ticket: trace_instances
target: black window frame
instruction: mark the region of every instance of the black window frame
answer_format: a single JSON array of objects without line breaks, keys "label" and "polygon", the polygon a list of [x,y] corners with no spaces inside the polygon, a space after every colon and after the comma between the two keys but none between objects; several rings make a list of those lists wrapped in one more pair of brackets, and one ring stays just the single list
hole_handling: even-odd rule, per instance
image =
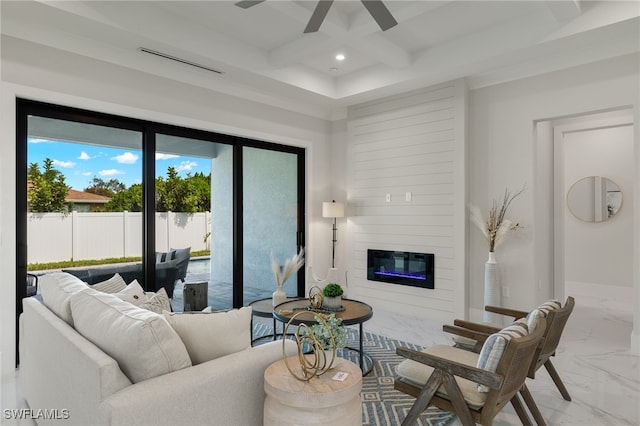
[{"label": "black window frame", "polygon": [[[305,212],[306,152],[305,148],[280,144],[157,122],[21,98],[16,98],[16,291],[16,363],[19,363],[18,344],[19,334],[18,319],[23,310],[22,300],[26,295],[27,257],[27,157],[28,117],[31,115],[142,132],[143,162],[142,170],[143,200],[143,229],[141,238],[143,243],[143,266],[146,288],[155,280],[155,163],[156,135],[160,134],[202,140],[233,146],[233,281],[233,308],[243,307],[243,209],[242,148],[246,146],[296,154],[298,161],[298,180],[297,184],[298,200],[297,244],[299,249],[305,245],[306,216]],[[303,297],[305,290],[305,267],[298,270],[298,280],[297,297]]]}]

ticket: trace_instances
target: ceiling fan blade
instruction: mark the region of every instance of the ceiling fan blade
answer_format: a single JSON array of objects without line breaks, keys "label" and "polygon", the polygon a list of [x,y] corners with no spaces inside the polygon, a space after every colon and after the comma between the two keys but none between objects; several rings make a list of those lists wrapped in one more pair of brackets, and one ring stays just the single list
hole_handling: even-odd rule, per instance
[{"label": "ceiling fan blade", "polygon": [[319,0],[313,13],[303,33],[312,33],[318,31],[328,12],[334,0]]},{"label": "ceiling fan blade", "polygon": [[235,3],[235,5],[244,9],[254,6],[267,0],[240,0]]},{"label": "ceiling fan blade", "polygon": [[385,31],[397,25],[397,21],[395,19],[381,0],[360,0],[383,31]]}]

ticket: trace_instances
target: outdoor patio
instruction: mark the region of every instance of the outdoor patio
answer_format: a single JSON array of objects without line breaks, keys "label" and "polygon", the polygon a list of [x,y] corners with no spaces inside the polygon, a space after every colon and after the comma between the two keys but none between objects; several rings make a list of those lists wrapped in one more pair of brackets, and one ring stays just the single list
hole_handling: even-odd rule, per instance
[{"label": "outdoor patio", "polygon": [[[208,306],[211,306],[212,310],[224,310],[232,308],[232,282],[210,281],[209,258],[197,258],[190,261],[186,276],[185,283],[204,282],[208,282]],[[259,299],[271,296],[271,293],[262,288],[244,286],[244,305],[248,305],[249,302]],[[184,311],[183,290],[183,283],[177,281],[174,291],[174,296],[171,302],[172,307],[174,311]]]}]

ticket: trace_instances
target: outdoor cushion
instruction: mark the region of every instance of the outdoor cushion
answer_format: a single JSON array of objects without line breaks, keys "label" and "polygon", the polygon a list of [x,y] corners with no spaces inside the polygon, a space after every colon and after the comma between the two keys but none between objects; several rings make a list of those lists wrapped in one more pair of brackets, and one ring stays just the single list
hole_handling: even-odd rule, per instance
[{"label": "outdoor cushion", "polygon": [[156,252],[156,264],[162,263],[168,261],[173,260],[175,255],[175,250],[172,249],[168,252]]},{"label": "outdoor cushion", "polygon": [[73,326],[73,318],[71,313],[70,298],[73,293],[88,288],[87,284],[83,282],[78,278],[70,274],[62,272],[54,272],[42,276],[39,281],[43,302],[45,306],[70,325]]},{"label": "outdoor cushion", "polygon": [[118,362],[119,366],[128,378],[134,383],[192,366],[189,355],[179,336],[161,315],[135,306],[118,298],[114,295],[103,293],[87,288],[71,295],[71,309],[76,330]]},{"label": "outdoor cushion", "polygon": [[251,346],[251,306],[224,312],[189,314],[185,314],[164,312],[164,316],[178,334],[184,343],[194,365],[202,363],[219,357],[244,350]]}]

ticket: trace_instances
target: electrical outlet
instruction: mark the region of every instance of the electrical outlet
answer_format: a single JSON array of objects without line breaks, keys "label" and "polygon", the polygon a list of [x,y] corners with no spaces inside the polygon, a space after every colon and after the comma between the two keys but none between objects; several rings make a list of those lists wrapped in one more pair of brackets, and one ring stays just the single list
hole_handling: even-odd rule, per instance
[{"label": "electrical outlet", "polygon": [[388,202],[386,203],[391,202],[391,194],[386,194],[385,199],[385,201]]},{"label": "electrical outlet", "polygon": [[406,192],[405,195],[405,201],[409,202],[412,201],[412,192]]},{"label": "electrical outlet", "polygon": [[503,286],[502,289],[503,297],[510,297],[510,290],[508,286]]}]

